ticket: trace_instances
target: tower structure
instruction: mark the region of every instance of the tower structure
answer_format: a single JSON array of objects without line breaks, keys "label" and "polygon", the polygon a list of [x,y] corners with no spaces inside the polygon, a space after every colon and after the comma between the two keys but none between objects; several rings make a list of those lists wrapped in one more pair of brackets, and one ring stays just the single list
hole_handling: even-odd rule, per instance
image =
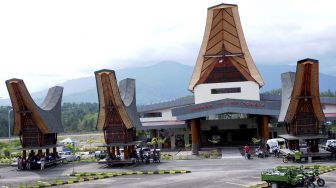
[{"label": "tower structure", "polygon": [[95,74],[99,99],[99,111],[98,116],[97,129],[104,131],[105,146],[111,158],[116,158],[114,157],[120,155],[120,149],[123,148],[124,152],[124,159],[127,160],[131,158],[131,154],[135,151],[135,128],[141,126],[136,107],[135,90],[135,80],[127,78],[121,81],[118,86],[114,70],[109,70],[103,69],[95,72]]},{"label": "tower structure", "polygon": [[227,4],[219,4],[219,5],[208,8],[207,15],[207,19],[203,39],[188,89],[195,93],[195,103],[202,103],[225,98],[259,100],[259,88],[264,85],[262,78],[254,63],[247,46],[240,21],[237,5]]},{"label": "tower structure", "polygon": [[27,155],[26,151],[30,149],[32,154],[34,150],[37,150],[39,155],[42,155],[43,148],[48,156],[49,150],[51,147],[55,156],[57,155],[56,147],[57,145],[57,134],[64,131],[63,130],[61,119],[61,107],[63,88],[58,86],[53,87],[48,90],[48,93],[41,106],[36,105],[26,87],[23,80],[19,79],[11,79],[6,81],[7,87],[12,104],[14,115],[14,123],[13,134],[19,136],[22,147],[21,149],[23,152],[21,157],[25,159]]}]

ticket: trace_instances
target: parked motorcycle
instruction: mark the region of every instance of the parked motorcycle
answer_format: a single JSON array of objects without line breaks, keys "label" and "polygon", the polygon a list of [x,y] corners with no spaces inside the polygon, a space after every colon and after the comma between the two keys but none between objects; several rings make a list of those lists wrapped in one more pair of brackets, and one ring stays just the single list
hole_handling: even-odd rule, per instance
[{"label": "parked motorcycle", "polygon": [[150,155],[151,151],[150,153],[150,148],[142,148],[143,155],[142,160],[143,161],[147,164],[151,163],[150,162],[150,157],[151,159]]},{"label": "parked motorcycle", "polygon": [[317,181],[315,182],[319,185],[317,186],[321,186],[321,187],[325,185],[325,180],[319,177],[319,171],[316,169],[310,172],[306,173],[306,175],[309,181],[313,183],[313,182]]},{"label": "parked motorcycle", "polygon": [[160,149],[154,149],[153,152],[153,162],[156,163],[160,163]]},{"label": "parked motorcycle", "polygon": [[268,155],[265,150],[263,150],[259,147],[260,148],[256,148],[255,151],[255,155],[259,158],[264,158],[268,156]]}]

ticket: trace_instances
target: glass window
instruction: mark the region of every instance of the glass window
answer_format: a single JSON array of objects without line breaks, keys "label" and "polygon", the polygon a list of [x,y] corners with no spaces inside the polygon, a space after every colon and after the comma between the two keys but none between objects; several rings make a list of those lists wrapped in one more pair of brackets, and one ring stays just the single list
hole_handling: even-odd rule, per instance
[{"label": "glass window", "polygon": [[149,113],[144,113],[140,114],[140,117],[143,118],[149,118],[158,117],[162,117],[162,112],[151,112]]},{"label": "glass window", "polygon": [[230,93],[239,93],[241,92],[241,88],[240,87],[237,87],[233,88],[221,88],[211,89],[211,94],[215,94]]}]

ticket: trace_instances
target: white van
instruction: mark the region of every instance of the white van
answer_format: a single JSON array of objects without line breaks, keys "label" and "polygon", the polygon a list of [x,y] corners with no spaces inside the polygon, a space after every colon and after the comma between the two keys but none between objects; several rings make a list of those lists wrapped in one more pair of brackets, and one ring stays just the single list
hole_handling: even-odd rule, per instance
[{"label": "white van", "polygon": [[268,139],[266,143],[270,153],[272,153],[274,147],[278,147],[276,148],[281,149],[285,148],[285,140],[282,138],[276,138],[272,139]]}]

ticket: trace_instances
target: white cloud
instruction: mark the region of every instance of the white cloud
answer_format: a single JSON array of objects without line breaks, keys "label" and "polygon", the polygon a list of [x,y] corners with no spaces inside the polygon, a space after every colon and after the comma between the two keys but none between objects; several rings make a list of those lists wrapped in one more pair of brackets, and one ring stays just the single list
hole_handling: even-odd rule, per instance
[{"label": "white cloud", "polygon": [[[165,60],[173,60],[188,64],[194,64],[203,35],[207,7],[217,4],[223,1],[186,0],[182,1],[176,0],[165,1],[161,0],[127,1],[97,1],[79,0],[73,1],[65,0],[49,1],[42,0],[38,1],[0,1],[0,81],[15,77],[24,79],[30,91],[36,91],[70,79],[92,75],[94,70],[106,67],[117,69],[125,67],[138,66]],[[267,0],[247,1],[238,1],[230,0],[225,3],[238,3],[241,18],[246,38],[252,54],[256,62],[272,64],[284,62],[292,63],[301,58],[314,56],[323,58],[327,54],[333,54],[330,47],[334,45],[336,38],[334,37],[336,25],[334,21],[336,14],[334,10],[335,4],[332,0],[317,4],[313,1],[295,0],[271,1]],[[7,97],[7,92],[4,84],[0,84],[0,97]]]}]

